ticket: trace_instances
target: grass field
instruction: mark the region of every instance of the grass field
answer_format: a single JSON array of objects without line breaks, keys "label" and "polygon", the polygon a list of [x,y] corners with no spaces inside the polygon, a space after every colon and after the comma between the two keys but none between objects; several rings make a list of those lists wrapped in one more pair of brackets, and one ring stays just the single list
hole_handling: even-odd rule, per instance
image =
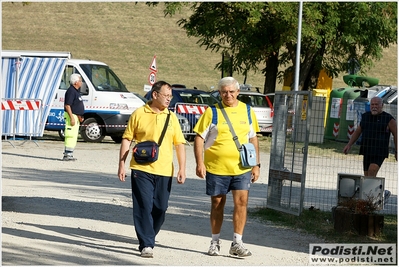
[{"label": "grass field", "polygon": [[[181,83],[191,87],[195,86],[201,89],[207,90],[216,85],[221,76],[220,72],[214,69],[215,64],[221,59],[221,55],[200,48],[196,43],[197,38],[188,38],[184,30],[180,29],[176,23],[180,16],[171,17],[164,17],[161,4],[157,7],[148,7],[142,2],[138,3],[130,2],[83,2],[32,2],[24,6],[20,3],[4,2],[2,6],[2,50],[29,50],[70,51],[74,58],[84,58],[102,61],[111,66],[124,82],[129,90],[143,94],[143,86],[148,83],[149,67],[155,54],[157,59],[157,80],[165,80],[171,83]],[[384,51],[384,57],[366,74],[380,79],[380,84],[388,84],[397,85],[397,44]],[[260,72],[248,74],[247,83],[263,87],[264,77]],[[345,86],[342,80],[344,73],[333,81],[333,89]],[[240,83],[244,81],[243,76],[234,75]],[[282,90],[282,84],[278,84],[276,90]]]}]

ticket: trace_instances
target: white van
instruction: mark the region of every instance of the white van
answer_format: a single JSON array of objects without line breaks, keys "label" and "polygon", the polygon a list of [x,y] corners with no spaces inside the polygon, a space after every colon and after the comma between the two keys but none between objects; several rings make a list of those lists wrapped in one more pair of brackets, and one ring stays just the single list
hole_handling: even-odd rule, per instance
[{"label": "white van", "polygon": [[[85,106],[84,120],[81,124],[81,137],[87,142],[101,142],[105,136],[109,136],[117,143],[121,142],[128,119],[133,111],[145,104],[139,97],[128,91],[123,83],[107,64],[98,61],[77,59],[72,59],[70,52],[27,51],[9,50],[2,50],[3,80],[3,88],[2,99],[41,99],[43,107],[42,111],[43,117],[41,121],[46,121],[41,130],[58,131],[62,138],[65,125],[64,115],[64,101],[65,93],[70,85],[69,77],[74,73],[81,74],[83,83],[80,90]],[[22,120],[10,113],[3,116],[6,125],[16,122],[23,130],[18,132],[26,133],[33,132],[25,129],[25,125],[33,123],[31,119]],[[3,133],[15,134],[15,130],[6,128],[3,124]]]},{"label": "white van", "polygon": [[140,98],[127,90],[125,86],[115,73],[104,63],[98,61],[74,59],[69,59],[62,75],[61,82],[50,111],[45,129],[59,131],[61,137],[63,136],[64,114],[64,99],[65,93],[70,85],[69,79],[72,73],[77,73],[81,75],[83,82],[80,90],[85,106],[84,120],[82,124],[80,133],[82,138],[86,141],[91,142],[101,142],[106,135],[110,136],[115,142],[120,143],[122,139],[122,135],[126,127],[127,122],[132,112],[141,106],[145,104]]}]

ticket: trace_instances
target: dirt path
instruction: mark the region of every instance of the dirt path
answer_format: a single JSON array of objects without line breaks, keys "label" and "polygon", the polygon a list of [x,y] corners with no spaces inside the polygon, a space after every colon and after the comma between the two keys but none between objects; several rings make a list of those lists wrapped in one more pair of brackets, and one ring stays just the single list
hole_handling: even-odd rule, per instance
[{"label": "dirt path", "polygon": [[[244,232],[244,242],[254,255],[244,259],[229,257],[228,251],[232,237],[232,198],[228,196],[225,213],[225,220],[221,235],[222,240],[221,257],[211,257],[206,254],[210,240],[209,211],[209,197],[204,194],[205,182],[195,176],[195,165],[192,146],[187,146],[187,179],[185,185],[178,185],[174,180],[166,221],[157,238],[153,259],[142,259],[137,249],[138,244],[133,227],[130,182],[122,183],[116,177],[119,145],[109,141],[97,144],[79,142],[75,154],[76,162],[61,162],[63,145],[61,141],[45,140],[36,143],[16,141],[14,149],[8,142],[2,142],[2,265],[127,265],[230,266],[291,265],[308,265],[308,251],[309,243],[323,242],[322,240],[269,223],[260,222],[255,218],[249,218]],[[267,189],[267,178],[265,173],[251,188],[249,208],[264,206]],[[261,158],[262,166],[268,167],[268,155],[262,153]]]}]

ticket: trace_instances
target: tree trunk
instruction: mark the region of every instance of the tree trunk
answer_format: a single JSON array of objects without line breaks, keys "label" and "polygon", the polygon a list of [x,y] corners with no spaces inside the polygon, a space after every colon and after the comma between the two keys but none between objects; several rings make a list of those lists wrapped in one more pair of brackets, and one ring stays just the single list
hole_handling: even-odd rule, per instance
[{"label": "tree trunk", "polygon": [[278,58],[279,54],[278,52],[274,52],[269,55],[267,60],[266,63],[266,67],[263,71],[263,72],[265,76],[264,90],[264,94],[270,93],[274,93],[276,88],[276,86],[277,76],[279,63]]},{"label": "tree trunk", "polygon": [[307,76],[304,80],[304,85],[302,90],[311,90],[317,87],[318,78],[321,70],[322,68],[322,63],[323,57],[325,53],[326,48],[325,47],[325,41],[323,41],[312,58],[311,67],[310,65],[310,70]]},{"label": "tree trunk", "polygon": [[317,68],[313,65],[310,72],[306,78],[302,90],[307,90],[305,91],[311,90],[317,87],[318,78],[320,73],[320,69]]}]

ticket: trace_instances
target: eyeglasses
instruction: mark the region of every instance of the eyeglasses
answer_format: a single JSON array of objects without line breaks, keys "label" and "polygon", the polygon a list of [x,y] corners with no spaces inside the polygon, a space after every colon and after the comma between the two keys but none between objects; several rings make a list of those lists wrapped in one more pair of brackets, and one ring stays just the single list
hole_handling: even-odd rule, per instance
[{"label": "eyeglasses", "polygon": [[173,99],[173,96],[171,95],[166,95],[158,92],[156,93],[162,96],[167,99]]},{"label": "eyeglasses", "polygon": [[239,90],[231,90],[229,91],[221,91],[219,92],[223,95],[226,95],[231,94],[231,95],[237,92]]}]

